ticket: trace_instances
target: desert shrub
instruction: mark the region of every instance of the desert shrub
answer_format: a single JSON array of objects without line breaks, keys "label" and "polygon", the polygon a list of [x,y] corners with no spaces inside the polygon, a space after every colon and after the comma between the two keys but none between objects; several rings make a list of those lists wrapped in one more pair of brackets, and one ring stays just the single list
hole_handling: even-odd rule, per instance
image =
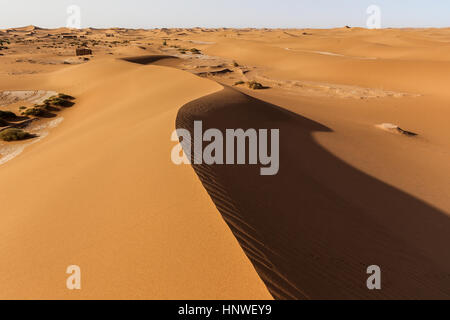
[{"label": "desert shrub", "polygon": [[59,98],[56,98],[51,101],[51,105],[65,107],[69,107],[73,106],[74,103],[68,100]]},{"label": "desert shrub", "polygon": [[76,99],[72,96],[66,94],[60,93],[58,95],[59,98],[67,100],[74,100]]},{"label": "desert shrub", "polygon": [[236,85],[234,86],[245,84],[245,82],[243,81],[237,81],[237,83],[236,81],[234,85]]},{"label": "desert shrub", "polygon": [[22,112],[22,115],[29,116],[37,116],[35,117],[45,116],[47,113],[48,112],[44,110],[46,106],[46,104],[42,105],[36,105],[33,107],[29,108]]},{"label": "desert shrub", "polygon": [[71,96],[63,94],[59,94],[58,96],[54,96],[47,99],[44,102],[45,105],[50,105],[64,107],[70,107],[74,105],[75,104],[71,101],[69,100],[74,100],[75,98]]},{"label": "desert shrub", "polygon": [[[56,112],[61,111],[61,109],[50,104],[44,104],[44,106],[42,106],[46,109],[45,110],[52,112]],[[48,112],[46,115],[48,116]]]},{"label": "desert shrub", "polygon": [[247,83],[249,88],[255,90],[265,89],[264,88],[264,86],[262,84],[255,81],[251,81]]},{"label": "desert shrub", "polygon": [[36,136],[20,129],[14,128],[9,128],[0,132],[0,139],[4,141],[17,141],[29,139],[34,137]]},{"label": "desert shrub", "polygon": [[71,101],[76,99],[72,96],[65,94],[61,93],[51,97],[45,100],[43,104],[37,105],[33,105],[35,106],[29,108],[21,107],[22,115],[26,116],[45,117],[51,117],[56,116],[50,112],[54,112],[62,110],[58,107],[70,107],[74,105],[74,102]]},{"label": "desert shrub", "polygon": [[0,109],[0,119],[7,120],[9,120],[17,118],[16,114],[10,111],[1,111]]}]

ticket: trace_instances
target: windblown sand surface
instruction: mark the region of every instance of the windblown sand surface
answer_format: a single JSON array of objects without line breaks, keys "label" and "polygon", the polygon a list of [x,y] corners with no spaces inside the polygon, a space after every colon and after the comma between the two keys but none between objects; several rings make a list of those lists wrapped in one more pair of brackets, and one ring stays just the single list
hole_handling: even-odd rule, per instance
[{"label": "windblown sand surface", "polygon": [[[450,163],[449,94],[447,88],[450,69],[449,29],[393,30],[336,29],[332,30],[174,29],[146,30],[49,30],[29,27],[2,31],[0,40],[8,40],[0,55],[0,110],[15,110],[24,99],[41,97],[42,92],[64,92],[77,98],[76,106],[61,113],[64,120],[33,144],[0,142],[0,148],[23,148],[15,157],[0,157],[0,255],[0,298],[233,299],[329,299],[450,298]],[[274,177],[259,176],[259,166],[175,166],[170,160],[172,131],[177,127],[192,129],[193,120],[203,120],[205,128],[280,128],[280,173]],[[82,269],[82,291],[70,291],[65,288],[66,268],[74,263]],[[382,291],[368,291],[366,267],[376,264],[382,268]],[[93,56],[74,57],[76,46],[93,48]],[[258,81],[267,89],[251,91],[245,83]]]}]

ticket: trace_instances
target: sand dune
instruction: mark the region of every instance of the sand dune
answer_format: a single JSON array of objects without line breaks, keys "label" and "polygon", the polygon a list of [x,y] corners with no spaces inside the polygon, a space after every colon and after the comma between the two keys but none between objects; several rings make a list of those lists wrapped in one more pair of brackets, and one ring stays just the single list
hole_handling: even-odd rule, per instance
[{"label": "sand dune", "polygon": [[[46,134],[25,142],[0,143],[8,155],[0,158],[0,255],[0,298],[113,299],[336,299],[449,298],[450,185],[450,139],[447,80],[450,69],[450,29],[368,30],[357,28],[287,30],[279,29],[163,29],[149,30],[105,29],[41,29],[32,26],[1,31],[0,86],[2,109],[17,111],[22,103],[38,102],[44,92],[63,92],[76,97],[76,105],[61,112],[57,119],[42,119]],[[194,119],[202,119],[206,128],[279,128],[281,136],[280,173],[274,177],[259,177],[259,166],[175,166],[170,160],[172,132],[176,126],[190,128]],[[82,268],[82,291],[70,291],[65,288],[66,267],[75,263]],[[368,291],[366,267],[374,264],[382,266],[382,291]],[[76,47],[90,47],[94,54],[76,58]],[[265,90],[251,90],[250,82],[258,81]],[[65,119],[53,127],[49,120]],[[10,92],[33,93],[10,96]],[[75,37],[62,38],[63,32]]]},{"label": "sand dune", "polygon": [[[1,298],[57,298],[116,298],[161,299],[165,298],[196,299],[238,298],[250,299],[271,297],[233,237],[228,231],[205,192],[189,167],[176,167],[170,160],[170,151],[173,145],[170,139],[178,107],[195,98],[220,90],[220,85],[177,70],[154,66],[142,66],[112,59],[98,64],[75,66],[55,74],[39,85],[77,95],[77,107],[66,113],[66,120],[45,139],[27,148],[27,152],[0,168],[0,193],[2,208],[0,219],[1,238],[0,253],[5,257],[0,264]],[[83,270],[83,290],[78,294],[65,289],[66,267],[72,264],[78,264]],[[79,82],[69,80],[76,78]]]},{"label": "sand dune", "polygon": [[[425,298],[448,299],[450,295],[450,258],[446,244],[450,241],[450,225],[447,216],[434,208],[346,164],[318,144],[312,137],[312,132],[329,132],[330,129],[304,117],[229,89],[187,104],[180,110],[177,120],[178,127],[193,130],[193,121],[202,119],[204,129],[217,128],[224,130],[228,128],[279,128],[282,133],[280,144],[281,173],[272,177],[260,176],[257,166],[219,165],[194,165],[197,174],[274,297],[285,299],[341,299],[350,298],[373,299],[377,298],[412,299]],[[365,268],[375,262],[383,266],[386,285],[381,292],[369,292],[365,286]]]}]

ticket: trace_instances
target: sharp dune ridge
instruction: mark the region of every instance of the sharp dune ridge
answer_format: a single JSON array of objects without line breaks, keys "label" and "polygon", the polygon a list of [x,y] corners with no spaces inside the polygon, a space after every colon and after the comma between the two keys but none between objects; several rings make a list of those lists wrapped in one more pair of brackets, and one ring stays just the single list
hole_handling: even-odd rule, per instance
[{"label": "sharp dune ridge", "polygon": [[[227,88],[222,91],[189,103],[178,112],[177,128],[189,128],[193,133],[193,121],[202,120],[205,130],[212,128],[223,130],[227,128],[279,128],[282,133],[280,144],[280,173],[274,177],[260,176],[256,166],[220,165],[193,165],[200,179],[274,297],[280,299],[428,299],[448,299],[450,295],[450,258],[446,244],[450,239],[450,221],[444,213],[398,190],[347,165],[316,143],[311,136],[314,131],[330,132],[330,129],[301,116]],[[385,269],[384,277],[386,285],[380,293],[369,292],[365,286],[366,275],[363,266],[371,265],[372,261],[378,261]],[[333,172],[333,176],[313,175],[320,170]],[[424,230],[433,230],[432,234]]]},{"label": "sharp dune ridge", "polygon": [[[62,92],[77,98],[75,106],[61,112],[64,121],[49,127],[47,134],[28,144],[0,142],[0,148],[19,148],[21,153],[10,159],[0,158],[0,255],[0,298],[9,299],[446,299],[450,298],[450,257],[448,247],[450,232],[450,179],[447,75],[450,67],[449,29],[404,29],[368,30],[357,28],[287,30],[277,29],[185,29],[131,30],[120,28],[71,30],[28,27],[3,30],[0,37],[11,41],[0,53],[0,92]],[[174,165],[169,157],[176,142],[169,141],[174,128],[192,129],[193,120],[202,120],[205,128],[280,129],[280,172],[274,177],[259,176],[259,166]],[[82,291],[68,291],[65,286],[67,265],[80,265],[82,272]],[[368,265],[381,265],[383,289],[370,291],[366,286]],[[19,113],[23,99],[9,99],[2,109]],[[92,47],[93,55],[75,57],[75,47]],[[252,90],[250,84],[256,81],[266,90]],[[49,125],[48,119],[38,119],[37,125]],[[380,130],[380,124],[387,125],[395,130]]]}]

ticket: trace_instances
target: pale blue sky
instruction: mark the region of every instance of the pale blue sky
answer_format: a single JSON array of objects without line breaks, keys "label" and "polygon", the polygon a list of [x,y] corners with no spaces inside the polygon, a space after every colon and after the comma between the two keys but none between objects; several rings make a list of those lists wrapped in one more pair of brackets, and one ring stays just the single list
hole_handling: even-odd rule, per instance
[{"label": "pale blue sky", "polygon": [[302,28],[306,27],[319,28],[338,27],[346,25],[365,27],[367,18],[366,10],[369,5],[378,5],[382,11],[382,27],[439,27],[450,26],[450,0],[259,0],[0,0],[0,28],[17,27],[31,24],[43,27],[55,27],[66,26],[67,15],[66,8],[73,3],[81,8],[81,27],[117,27],[140,28],[171,27],[275,27]]}]

